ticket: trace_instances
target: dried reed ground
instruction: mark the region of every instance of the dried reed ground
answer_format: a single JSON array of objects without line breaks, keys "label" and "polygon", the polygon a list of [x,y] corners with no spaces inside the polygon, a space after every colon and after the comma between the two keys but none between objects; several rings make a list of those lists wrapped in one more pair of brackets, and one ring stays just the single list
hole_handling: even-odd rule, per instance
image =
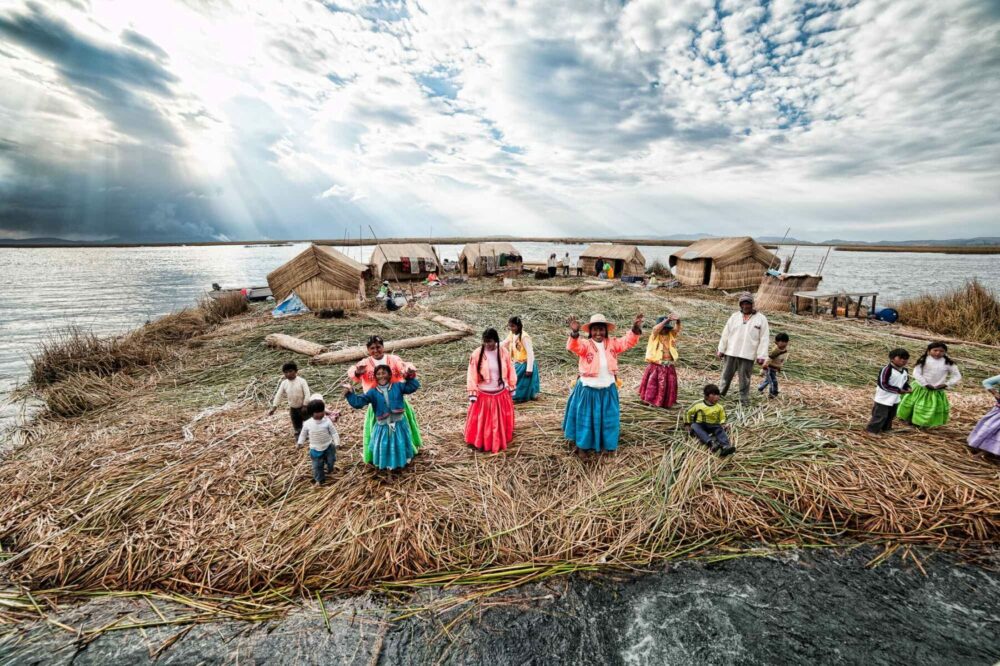
[{"label": "dried reed ground", "polygon": [[[265,417],[264,410],[288,353],[262,347],[263,336],[278,330],[332,346],[356,344],[373,331],[392,338],[436,332],[439,327],[421,319],[385,314],[331,321],[308,318],[277,322],[258,309],[174,349],[175,360],[129,379],[142,387],[81,418],[42,417],[32,428],[31,438],[0,465],[0,532],[10,577],[35,589],[160,590],[191,594],[231,594],[355,589],[460,582],[505,585],[566,571],[604,565],[645,566],[676,557],[747,552],[762,545],[812,546],[869,541],[974,549],[988,547],[1000,536],[1000,466],[966,452],[963,437],[991,403],[977,382],[1000,368],[1000,351],[972,347],[952,349],[968,380],[952,396],[953,422],[932,432],[903,429],[877,440],[860,432],[870,410],[873,379],[889,347],[920,345],[875,326],[773,315],[772,328],[789,332],[793,342],[782,399],[740,409],[727,400],[737,454],[725,460],[711,456],[679,427],[681,411],[644,408],[634,394],[643,368],[642,345],[622,357],[623,401],[622,445],[617,453],[579,459],[560,436],[561,413],[577,364],[564,349],[564,318],[598,311],[623,324],[638,310],[650,316],[673,309],[684,317],[680,377],[682,406],[699,398],[702,384],[718,379],[714,350],[719,329],[734,306],[701,291],[648,293],[627,288],[569,296],[536,292],[498,295],[482,282],[437,291],[427,304],[436,311],[476,325],[501,328],[510,314],[520,314],[536,342],[544,392],[541,401],[517,408],[517,434],[509,451],[498,455],[477,454],[463,444],[464,370],[475,338],[406,354],[420,369],[423,389],[412,398],[426,444],[411,466],[401,473],[380,473],[360,463],[361,414],[344,406],[337,475],[326,487],[312,488],[307,453],[293,447],[286,413]],[[305,367],[303,375],[337,404],[344,367]]]}]

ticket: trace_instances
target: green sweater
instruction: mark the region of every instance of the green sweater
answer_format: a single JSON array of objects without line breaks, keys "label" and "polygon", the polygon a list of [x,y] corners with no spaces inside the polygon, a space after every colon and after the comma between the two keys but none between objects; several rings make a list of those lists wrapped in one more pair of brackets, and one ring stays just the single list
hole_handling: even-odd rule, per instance
[{"label": "green sweater", "polygon": [[714,405],[708,405],[704,400],[696,403],[689,408],[685,415],[685,423],[689,424],[694,423],[700,423],[718,425],[726,423],[725,409],[719,401]]}]

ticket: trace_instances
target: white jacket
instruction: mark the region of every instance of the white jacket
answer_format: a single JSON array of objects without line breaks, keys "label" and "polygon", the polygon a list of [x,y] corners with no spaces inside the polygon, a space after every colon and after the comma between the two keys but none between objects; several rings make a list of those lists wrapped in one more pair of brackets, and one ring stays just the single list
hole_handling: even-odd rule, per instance
[{"label": "white jacket", "polygon": [[770,339],[769,325],[765,316],[758,312],[753,313],[745,323],[742,312],[736,312],[728,320],[723,330],[718,347],[719,353],[748,360],[764,359],[768,358],[768,347]]}]

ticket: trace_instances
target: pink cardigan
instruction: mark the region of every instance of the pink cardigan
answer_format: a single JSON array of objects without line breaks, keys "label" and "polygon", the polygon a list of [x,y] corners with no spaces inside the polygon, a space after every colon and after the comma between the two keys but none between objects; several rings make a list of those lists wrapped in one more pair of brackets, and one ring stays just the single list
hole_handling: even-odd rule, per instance
[{"label": "pink cardigan", "polygon": [[[467,374],[467,390],[470,395],[478,395],[480,383],[487,383],[491,380],[489,364],[484,361],[482,369],[483,373],[482,382],[477,372],[477,368],[481,352],[481,348],[473,352],[470,359]],[[514,366],[509,352],[503,347],[498,347],[498,351],[502,377],[501,383],[509,390],[515,390],[517,382]]]},{"label": "pink cardigan", "polygon": [[[591,340],[580,336],[576,337],[569,336],[566,349],[576,354],[579,358],[578,367],[579,375],[585,377],[597,377],[599,373],[600,362],[596,344]],[[617,356],[638,344],[640,337],[630,329],[624,337],[612,338],[606,338],[604,344],[607,358],[608,370],[612,375],[616,374],[618,367]]]},{"label": "pink cardigan", "polygon": [[[415,371],[415,366],[409,363],[404,362],[397,356],[393,354],[384,354],[383,358],[378,361],[369,356],[350,367],[347,374],[350,382],[361,382],[365,392],[375,388],[376,382],[374,375],[374,370],[377,365],[388,365],[392,372],[391,383],[404,382],[406,373],[411,370]],[[361,378],[357,377],[355,373],[359,368],[362,372]]]}]

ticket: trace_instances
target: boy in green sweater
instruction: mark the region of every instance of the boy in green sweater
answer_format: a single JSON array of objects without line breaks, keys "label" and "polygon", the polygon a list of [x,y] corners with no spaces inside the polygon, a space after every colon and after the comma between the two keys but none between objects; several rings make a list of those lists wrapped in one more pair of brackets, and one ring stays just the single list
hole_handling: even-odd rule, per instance
[{"label": "boy in green sweater", "polygon": [[685,414],[685,422],[689,427],[689,431],[695,435],[701,442],[709,446],[712,452],[717,452],[724,457],[730,455],[735,452],[735,447],[730,443],[727,431],[725,410],[720,402],[721,396],[719,387],[711,383],[703,388],[704,399],[691,406]]}]

